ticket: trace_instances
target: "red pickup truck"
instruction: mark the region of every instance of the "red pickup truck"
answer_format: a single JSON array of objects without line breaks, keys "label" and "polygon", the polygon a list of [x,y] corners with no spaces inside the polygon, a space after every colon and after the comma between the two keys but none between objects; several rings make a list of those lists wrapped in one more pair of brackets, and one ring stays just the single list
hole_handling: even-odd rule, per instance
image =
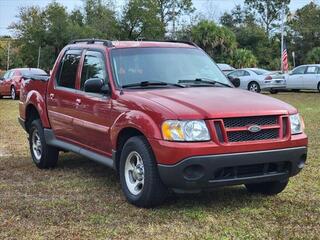
[{"label": "red pickup truck", "polygon": [[296,109],[288,104],[270,97],[253,93],[235,88],[203,50],[192,43],[184,42],[163,42],[88,40],[75,40],[64,48],[57,59],[50,77],[34,77],[24,81],[21,92],[19,121],[29,135],[31,156],[36,166],[42,169],[54,167],[57,163],[59,151],[72,151],[111,167],[118,172],[123,192],[129,202],[139,207],[152,207],[162,203],[171,189],[177,192],[193,192],[220,186],[244,184],[250,193],[277,194],[285,189],[289,178],[299,173],[305,163],[307,156],[307,137],[304,131],[304,124]]}]

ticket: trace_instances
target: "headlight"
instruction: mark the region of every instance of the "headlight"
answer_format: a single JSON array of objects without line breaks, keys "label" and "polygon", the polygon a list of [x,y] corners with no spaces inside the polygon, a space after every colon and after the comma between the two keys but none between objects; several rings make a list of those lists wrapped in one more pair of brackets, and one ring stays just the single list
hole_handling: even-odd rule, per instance
[{"label": "headlight", "polygon": [[291,134],[299,134],[303,132],[303,123],[301,119],[299,114],[293,114],[295,115],[290,115],[291,132]]},{"label": "headlight", "polygon": [[210,140],[210,135],[206,125],[204,121],[203,120],[189,121],[167,120],[169,121],[165,121],[162,125],[162,133],[165,140],[174,141],[206,141]]}]

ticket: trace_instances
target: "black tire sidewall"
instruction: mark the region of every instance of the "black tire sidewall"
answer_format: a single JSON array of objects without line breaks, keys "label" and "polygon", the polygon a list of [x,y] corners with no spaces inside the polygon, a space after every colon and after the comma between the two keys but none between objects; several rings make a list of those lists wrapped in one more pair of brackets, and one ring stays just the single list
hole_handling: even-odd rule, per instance
[{"label": "black tire sidewall", "polygon": [[[29,132],[29,145],[32,158],[33,161],[36,166],[41,169],[53,168],[56,165],[58,157],[58,150],[53,147],[47,145],[45,139],[43,128],[40,119],[35,119],[37,120],[32,121]],[[34,131],[35,130],[39,131],[38,132],[42,148],[41,160],[40,158],[39,162],[34,155],[32,148],[32,135]]]},{"label": "black tire sidewall", "polygon": [[[11,90],[10,93],[10,97],[11,95],[12,100],[16,100],[17,98],[17,94],[16,90],[14,86],[12,86],[10,90]],[[13,98],[12,94],[12,90],[13,90],[14,90],[15,94]]]},{"label": "black tire sidewall", "polygon": [[260,93],[261,91],[260,85],[256,82],[251,82],[248,87],[248,90],[252,92],[254,92],[250,90],[250,89],[252,85],[257,85],[257,89],[256,93]]},{"label": "black tire sidewall", "polygon": [[[166,196],[166,187],[162,183],[158,174],[155,157],[149,144],[145,138],[141,136],[130,138],[125,144],[122,151],[120,159],[119,171],[120,181],[122,189],[127,201],[139,207],[146,207],[146,208],[155,206],[162,203]],[[144,183],[143,190],[137,195],[132,194],[129,190],[126,183],[125,176],[125,164],[127,157],[133,150],[140,154],[144,165]],[[159,193],[163,193],[163,196],[159,196]]]}]

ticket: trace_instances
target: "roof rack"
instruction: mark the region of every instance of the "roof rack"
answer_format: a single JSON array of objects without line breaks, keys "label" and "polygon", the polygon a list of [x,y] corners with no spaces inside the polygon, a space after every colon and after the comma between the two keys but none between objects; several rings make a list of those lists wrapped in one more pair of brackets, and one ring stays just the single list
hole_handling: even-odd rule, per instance
[{"label": "roof rack", "polygon": [[100,39],[91,38],[93,39],[78,39],[70,41],[69,44],[84,43],[91,44],[95,44],[93,43],[99,42],[104,43],[102,44],[108,47],[112,47],[114,46],[112,42],[113,41],[108,40]]},{"label": "roof rack", "polygon": [[195,43],[191,41],[181,40],[174,40],[168,39],[170,40],[165,40],[162,42],[168,42],[177,43],[181,43],[191,45],[195,47],[198,47],[196,43],[195,45]]}]

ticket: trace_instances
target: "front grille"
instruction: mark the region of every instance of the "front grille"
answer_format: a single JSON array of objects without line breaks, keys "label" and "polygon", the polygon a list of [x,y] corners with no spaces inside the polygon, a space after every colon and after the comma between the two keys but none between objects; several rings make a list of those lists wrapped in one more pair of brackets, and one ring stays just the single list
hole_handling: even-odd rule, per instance
[{"label": "front grille", "polygon": [[267,175],[265,174],[285,173],[289,171],[290,169],[290,163],[286,162],[281,162],[279,163],[268,163],[260,164],[246,165],[231,167],[227,167],[221,168],[217,170],[213,173],[213,179],[211,180],[224,180],[240,178],[253,177]]},{"label": "front grille", "polygon": [[[280,128],[279,116],[256,116],[252,117],[248,117],[230,118],[223,119],[223,122],[226,139],[227,141],[232,143],[252,141],[267,140],[273,140],[279,138]],[[247,129],[251,126],[258,126],[262,129],[257,132],[252,132]],[[221,143],[221,136],[217,133],[218,138]],[[215,123],[215,128],[217,132],[217,126]]]},{"label": "front grille", "polygon": [[260,125],[258,126],[267,125],[273,125],[278,124],[278,117],[276,116],[259,116],[255,117],[248,117],[232,118],[228,118],[224,119],[224,124],[226,128],[243,127],[253,125]]},{"label": "front grille", "polygon": [[265,129],[255,133],[247,131],[228,132],[227,134],[229,143],[230,142],[236,142],[251,141],[260,140],[277,139],[279,136],[279,130],[277,129]]}]

